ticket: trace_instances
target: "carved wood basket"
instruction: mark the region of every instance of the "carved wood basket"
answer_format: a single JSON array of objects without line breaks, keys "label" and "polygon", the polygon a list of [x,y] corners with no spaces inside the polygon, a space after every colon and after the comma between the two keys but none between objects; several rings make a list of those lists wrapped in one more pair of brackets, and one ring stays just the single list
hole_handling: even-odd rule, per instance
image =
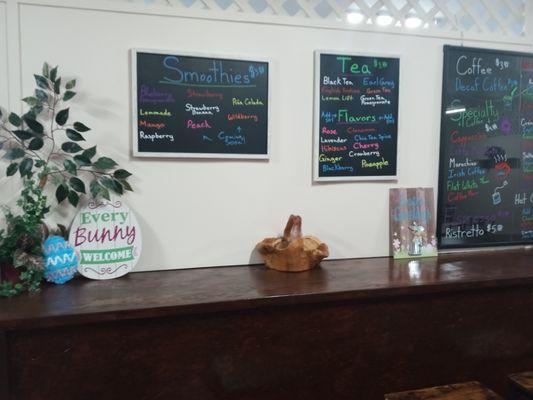
[{"label": "carved wood basket", "polygon": [[302,222],[300,216],[290,215],[282,237],[272,238],[267,238],[257,244],[256,248],[261,255],[267,267],[276,270],[286,272],[299,272],[311,269],[319,265],[320,261],[329,256],[329,251],[327,245],[314,236],[302,236],[301,227]]}]

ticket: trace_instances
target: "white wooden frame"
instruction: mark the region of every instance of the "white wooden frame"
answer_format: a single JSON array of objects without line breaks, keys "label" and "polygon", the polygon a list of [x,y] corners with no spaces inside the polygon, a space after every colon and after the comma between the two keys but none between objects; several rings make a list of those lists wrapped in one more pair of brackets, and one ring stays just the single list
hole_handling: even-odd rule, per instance
[{"label": "white wooden frame", "polygon": [[[313,178],[314,182],[365,181],[369,182],[376,181],[385,181],[394,182],[398,180],[400,151],[399,152],[400,134],[400,102],[402,75],[402,57],[398,54],[363,52],[358,52],[338,50],[315,50],[314,55],[314,102],[313,145]],[[395,58],[399,60],[398,97],[397,133],[396,160],[396,175],[378,176],[347,176],[321,177],[319,176],[320,116],[320,58],[322,54],[327,55],[343,55],[357,57],[372,57]]]},{"label": "white wooden frame", "polygon": [[[134,157],[147,158],[198,158],[221,159],[235,159],[268,160],[270,157],[271,139],[271,90],[272,86],[271,79],[271,60],[265,58],[220,54],[174,50],[169,50],[142,48],[134,48],[130,50],[131,78],[131,104],[132,154]],[[137,53],[163,54],[167,55],[186,56],[210,58],[248,62],[260,62],[267,63],[268,67],[267,84],[267,99],[268,103],[267,110],[267,150],[266,154],[249,154],[245,153],[241,154],[217,153],[192,153],[170,152],[140,152],[138,149],[138,114],[137,91]]]}]

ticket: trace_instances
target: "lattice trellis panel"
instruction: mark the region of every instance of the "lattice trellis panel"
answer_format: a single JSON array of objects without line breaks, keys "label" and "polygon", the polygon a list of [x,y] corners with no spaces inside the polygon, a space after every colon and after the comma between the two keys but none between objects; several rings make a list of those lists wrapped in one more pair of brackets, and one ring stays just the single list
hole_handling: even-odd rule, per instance
[{"label": "lattice trellis panel", "polygon": [[183,9],[240,13],[244,13],[274,17],[279,16],[322,21],[335,21],[339,23],[346,23],[346,14],[351,11],[356,11],[364,15],[361,24],[376,25],[378,15],[387,14],[393,17],[392,25],[397,28],[405,28],[405,21],[408,16],[415,16],[421,19],[420,29],[445,30],[465,33],[502,35],[508,37],[520,37],[525,34],[526,16],[526,3],[533,0],[108,0],[114,1],[141,3],[148,5],[164,5]]}]

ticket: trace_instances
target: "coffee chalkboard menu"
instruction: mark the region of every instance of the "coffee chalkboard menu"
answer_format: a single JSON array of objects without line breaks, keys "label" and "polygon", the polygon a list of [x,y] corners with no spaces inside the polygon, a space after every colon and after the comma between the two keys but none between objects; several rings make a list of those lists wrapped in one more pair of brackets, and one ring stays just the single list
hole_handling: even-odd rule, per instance
[{"label": "coffee chalkboard menu", "polygon": [[533,55],[502,51],[446,46],[444,50],[444,60],[438,207],[438,229],[439,248],[445,248],[533,243]]},{"label": "coffee chalkboard menu", "polygon": [[315,180],[391,180],[396,178],[397,168],[398,101],[399,95],[399,58],[362,56],[316,52],[315,57],[316,90],[315,97],[314,174]]},{"label": "coffee chalkboard menu", "polygon": [[268,158],[269,62],[179,54],[169,54],[152,51],[134,50],[132,55],[133,67],[133,139],[135,156],[164,157]]}]

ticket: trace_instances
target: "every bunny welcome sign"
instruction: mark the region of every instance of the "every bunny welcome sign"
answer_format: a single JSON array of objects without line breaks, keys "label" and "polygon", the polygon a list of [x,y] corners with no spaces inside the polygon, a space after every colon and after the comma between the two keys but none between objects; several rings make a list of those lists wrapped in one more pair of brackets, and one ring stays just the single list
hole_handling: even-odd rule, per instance
[{"label": "every bunny welcome sign", "polygon": [[136,264],[140,256],[142,244],[141,234],[137,220],[127,205],[120,200],[114,200],[106,202],[91,202],[78,213],[73,223],[70,233],[70,243],[74,246],[79,260],[78,271],[86,277],[93,279],[110,279],[120,277],[131,271]]}]

